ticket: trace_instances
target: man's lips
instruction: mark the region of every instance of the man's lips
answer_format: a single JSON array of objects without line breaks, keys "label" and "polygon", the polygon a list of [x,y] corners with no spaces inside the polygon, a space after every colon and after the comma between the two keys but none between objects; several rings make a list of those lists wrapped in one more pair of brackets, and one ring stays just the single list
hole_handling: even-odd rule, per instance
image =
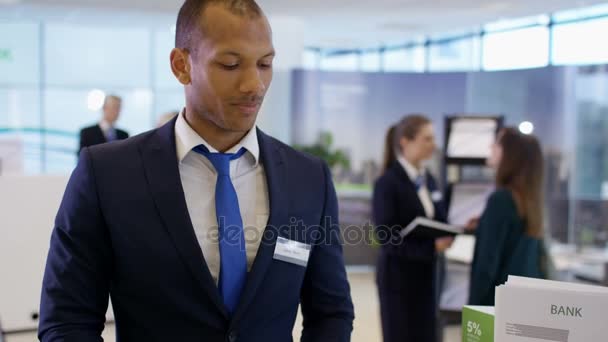
[{"label": "man's lips", "polygon": [[239,103],[236,103],[235,106],[241,111],[250,114],[257,112],[260,106],[260,102],[243,102]]}]

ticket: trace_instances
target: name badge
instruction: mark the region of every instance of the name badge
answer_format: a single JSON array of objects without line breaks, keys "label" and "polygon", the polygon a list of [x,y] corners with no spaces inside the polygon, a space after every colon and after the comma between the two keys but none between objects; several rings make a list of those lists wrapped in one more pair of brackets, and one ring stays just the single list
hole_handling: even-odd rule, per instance
[{"label": "name badge", "polygon": [[294,264],[301,266],[306,267],[309,257],[311,249],[311,245],[306,244],[291,240],[286,239],[282,237],[278,237],[273,258],[274,259]]},{"label": "name badge", "polygon": [[435,191],[431,193],[431,198],[433,202],[438,202],[442,200],[442,193],[439,191]]}]

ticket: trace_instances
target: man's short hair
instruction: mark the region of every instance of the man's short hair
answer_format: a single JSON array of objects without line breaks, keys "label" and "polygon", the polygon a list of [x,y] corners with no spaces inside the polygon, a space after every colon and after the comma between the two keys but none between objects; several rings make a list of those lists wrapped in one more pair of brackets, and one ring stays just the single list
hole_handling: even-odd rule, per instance
[{"label": "man's short hair", "polygon": [[257,17],[264,15],[262,11],[255,0],[185,0],[179,12],[176,25],[175,46],[177,48],[184,49],[192,53],[196,50],[193,47],[193,42],[195,38],[200,38],[201,31],[199,27],[204,27],[204,23],[200,25],[205,10],[208,5],[215,4],[223,5],[228,10],[235,15]]},{"label": "man's short hair", "polygon": [[110,100],[116,101],[120,103],[122,103],[122,98],[118,96],[113,94],[108,94],[110,95],[106,95],[104,99],[103,107],[105,107]]}]

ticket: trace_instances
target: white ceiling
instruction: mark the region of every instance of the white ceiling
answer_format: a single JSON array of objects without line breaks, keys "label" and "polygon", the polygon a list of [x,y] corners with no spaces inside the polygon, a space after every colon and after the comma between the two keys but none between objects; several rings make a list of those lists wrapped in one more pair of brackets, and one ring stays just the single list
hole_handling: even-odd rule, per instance
[{"label": "white ceiling", "polygon": [[[384,44],[398,43],[423,34],[454,32],[473,28],[481,24],[497,20],[541,14],[606,2],[606,0],[425,0],[257,0],[269,16],[283,16],[301,20],[306,26],[305,42],[307,46],[314,46],[340,48],[359,47],[372,47]],[[182,0],[0,0],[0,18],[39,19],[62,21],[122,24],[126,25],[157,24],[172,24]],[[15,1],[19,3],[11,5],[1,5]]]}]

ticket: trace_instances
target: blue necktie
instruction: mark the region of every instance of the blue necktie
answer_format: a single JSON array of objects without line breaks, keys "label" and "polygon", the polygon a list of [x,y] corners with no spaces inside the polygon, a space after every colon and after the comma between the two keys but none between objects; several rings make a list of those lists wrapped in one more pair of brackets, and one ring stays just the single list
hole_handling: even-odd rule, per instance
[{"label": "blue necktie", "polygon": [[108,142],[110,142],[116,140],[116,132],[115,128],[111,127],[107,130],[106,134],[106,138]]},{"label": "blue necktie", "polygon": [[203,145],[199,145],[192,150],[203,155],[212,163],[217,173],[217,179],[215,193],[216,214],[218,222],[220,261],[219,287],[220,293],[230,313],[234,312],[239,301],[240,295],[245,283],[247,272],[247,261],[243,225],[239,207],[238,198],[230,177],[230,161],[241,157],[246,151],[243,147],[236,153],[212,153]]},{"label": "blue necktie", "polygon": [[420,174],[422,175],[417,176],[414,182],[416,190],[417,191],[419,191],[421,187],[423,187],[426,183],[426,178],[424,174]]}]

